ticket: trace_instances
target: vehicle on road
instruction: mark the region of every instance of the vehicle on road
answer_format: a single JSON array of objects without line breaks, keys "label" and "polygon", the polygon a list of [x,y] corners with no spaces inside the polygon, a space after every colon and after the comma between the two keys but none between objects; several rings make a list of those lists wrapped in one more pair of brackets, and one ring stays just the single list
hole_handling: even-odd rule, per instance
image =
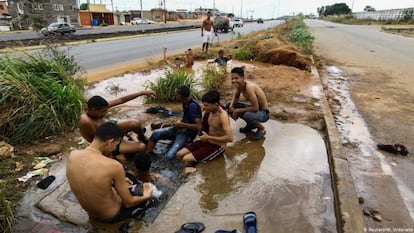
[{"label": "vehicle on road", "polygon": [[262,18],[258,18],[257,21],[257,23],[264,23]]},{"label": "vehicle on road", "polygon": [[134,18],[130,21],[131,25],[146,24],[154,24],[155,22],[151,20],[148,19]]},{"label": "vehicle on road", "polygon": [[59,35],[57,34],[63,35],[67,33],[70,34],[71,34],[77,31],[76,30],[75,26],[65,22],[54,22],[56,23],[52,23],[47,27],[41,29],[41,33],[45,36],[52,35]]},{"label": "vehicle on road", "polygon": [[243,27],[244,25],[244,23],[242,19],[241,18],[238,18],[234,19],[234,27]]},{"label": "vehicle on road", "polygon": [[234,27],[234,23],[232,19],[226,16],[216,16],[215,15],[213,23],[214,22],[215,29],[216,33],[217,31],[221,31],[227,33],[229,29],[233,31]]}]

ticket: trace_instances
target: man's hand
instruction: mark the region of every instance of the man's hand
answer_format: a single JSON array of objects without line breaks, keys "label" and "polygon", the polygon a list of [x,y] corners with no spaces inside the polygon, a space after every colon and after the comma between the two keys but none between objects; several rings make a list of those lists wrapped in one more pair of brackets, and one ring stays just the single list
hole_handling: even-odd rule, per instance
[{"label": "man's hand", "polygon": [[149,183],[145,182],[147,183],[143,183],[143,197],[145,197],[149,199],[151,198],[153,190]]},{"label": "man's hand", "polygon": [[231,112],[231,117],[235,120],[239,119],[238,118],[238,112],[236,108],[235,110]]},{"label": "man's hand", "polygon": [[156,93],[154,91],[150,90],[146,90],[141,92],[143,96],[144,95],[151,97],[155,97],[156,95]]},{"label": "man's hand", "polygon": [[128,187],[132,185],[133,185],[133,183],[127,176],[125,179],[128,186]]},{"label": "man's hand", "polygon": [[208,141],[209,139],[209,135],[204,131],[202,131],[202,135],[200,136],[200,140],[204,141]]},{"label": "man's hand", "polygon": [[174,127],[181,128],[183,127],[183,122],[180,120],[179,120],[175,122]]}]

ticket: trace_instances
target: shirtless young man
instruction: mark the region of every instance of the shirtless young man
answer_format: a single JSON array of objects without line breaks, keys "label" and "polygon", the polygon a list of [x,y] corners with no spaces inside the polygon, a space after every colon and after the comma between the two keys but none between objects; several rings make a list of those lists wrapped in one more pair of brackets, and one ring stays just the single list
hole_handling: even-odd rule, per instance
[{"label": "shirtless young man", "polygon": [[[88,108],[86,112],[81,115],[78,125],[79,125],[81,135],[89,142],[92,142],[96,129],[105,122],[104,118],[107,113],[109,108],[122,104],[143,95],[150,96],[155,96],[155,92],[150,90],[146,90],[131,94],[111,100],[108,102],[100,96],[95,96],[91,97],[88,101]],[[114,157],[121,154],[128,153],[133,153],[139,151],[144,151],[146,147],[144,143],[146,139],[141,125],[139,121],[134,119],[119,120],[117,124],[120,128],[123,134],[125,135],[129,132],[135,132],[138,136],[138,141],[132,141],[122,140],[121,142],[112,153]]]},{"label": "shirtless young man", "polygon": [[233,134],[230,126],[229,117],[226,111],[221,106],[219,102],[220,100],[220,95],[217,90],[212,90],[205,94],[202,98],[203,109],[205,112],[203,122],[207,121],[209,123],[203,126],[204,128],[200,140],[196,141],[185,146],[184,148],[177,152],[177,158],[181,160],[184,164],[185,168],[183,173],[186,174],[197,171],[194,167],[192,167],[195,162],[209,161],[221,157],[225,151],[227,142],[233,141]]},{"label": "shirtless young man", "polygon": [[131,196],[128,185],[132,183],[127,179],[122,165],[118,162],[103,155],[112,152],[122,139],[123,133],[115,123],[107,122],[97,128],[92,143],[84,149],[72,151],[69,156],[66,167],[66,174],[72,191],[75,195],[83,209],[87,211],[90,217],[107,222],[115,222],[134,215],[138,211],[148,204],[147,200],[151,199],[152,189],[148,183],[143,184],[143,196]]},{"label": "shirtless young man", "polygon": [[[236,89],[235,95],[230,103],[226,107],[231,115],[233,119],[237,120],[238,116],[246,121],[246,126],[239,129],[243,133],[249,132],[257,128],[257,130],[251,137],[252,140],[258,140],[264,137],[266,132],[264,126],[259,122],[266,122],[269,118],[269,110],[267,100],[265,94],[261,88],[257,85],[251,82],[245,80],[244,76],[244,72],[243,68],[239,67],[234,67],[231,72],[231,81],[233,85]],[[241,93],[248,103],[243,103],[239,102],[239,100]]]},{"label": "shirtless young man", "polygon": [[190,74],[194,72],[192,69],[192,67],[194,63],[194,59],[192,49],[190,48],[185,51],[185,56],[183,61],[180,57],[176,57],[173,65],[170,61],[168,61],[166,53],[167,49],[165,46],[163,49],[163,58],[164,62],[172,68],[174,72],[183,71],[184,71]]},{"label": "shirtless young man", "polygon": [[216,36],[217,34],[214,29],[214,24],[212,20],[211,19],[211,14],[209,11],[207,14],[207,18],[202,22],[201,33],[201,37],[203,38],[202,51],[206,53],[208,52],[209,43],[212,41],[213,37],[213,32],[214,32]]}]

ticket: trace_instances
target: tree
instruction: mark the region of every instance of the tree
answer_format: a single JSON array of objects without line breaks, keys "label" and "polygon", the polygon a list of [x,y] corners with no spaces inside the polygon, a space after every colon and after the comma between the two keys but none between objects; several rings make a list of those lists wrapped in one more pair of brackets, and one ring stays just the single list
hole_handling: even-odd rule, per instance
[{"label": "tree", "polygon": [[82,3],[80,6],[80,10],[88,10],[88,4],[86,3]]},{"label": "tree", "polygon": [[365,12],[371,12],[376,11],[376,9],[369,5],[367,5],[364,9]]},{"label": "tree", "polygon": [[317,10],[319,17],[324,16],[325,8],[323,5],[322,7],[318,7]]},{"label": "tree", "polygon": [[349,14],[351,13],[351,9],[349,7],[346,3],[336,3],[332,5],[325,6],[325,10],[323,15],[325,16],[332,15],[344,15]]}]

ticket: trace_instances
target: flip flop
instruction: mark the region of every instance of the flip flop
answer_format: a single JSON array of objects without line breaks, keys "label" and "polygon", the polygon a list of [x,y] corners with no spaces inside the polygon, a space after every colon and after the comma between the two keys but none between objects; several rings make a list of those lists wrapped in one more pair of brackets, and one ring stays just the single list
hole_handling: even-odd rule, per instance
[{"label": "flip flop", "polygon": [[239,230],[235,229],[231,231],[222,230],[218,230],[214,232],[216,233],[241,233]]},{"label": "flip flop", "polygon": [[56,177],[52,175],[50,175],[43,179],[39,182],[37,183],[37,187],[41,189],[47,189],[50,185],[55,179]]},{"label": "flip flop", "polygon": [[205,225],[203,223],[199,222],[193,222],[189,223],[186,223],[182,225],[180,230],[175,232],[176,233],[200,233],[204,231],[205,229]]},{"label": "flip flop", "polygon": [[257,218],[256,213],[251,211],[244,214],[243,218],[244,228],[246,232],[247,233],[257,233]]}]

